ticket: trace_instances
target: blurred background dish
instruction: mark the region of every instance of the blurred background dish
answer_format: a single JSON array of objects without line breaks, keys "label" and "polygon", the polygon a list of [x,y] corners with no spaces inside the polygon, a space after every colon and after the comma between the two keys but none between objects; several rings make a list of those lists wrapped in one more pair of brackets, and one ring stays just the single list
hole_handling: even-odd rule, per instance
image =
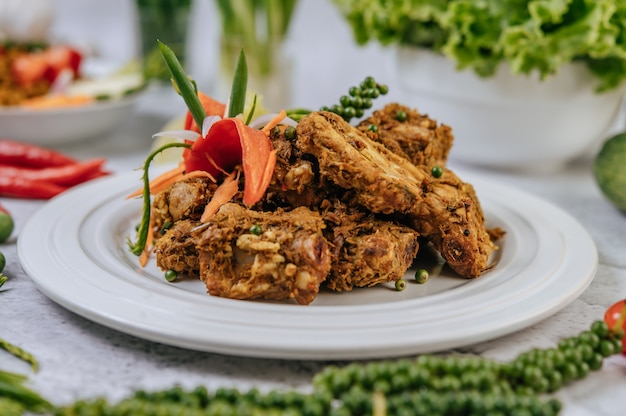
[{"label": "blurred background dish", "polygon": [[564,164],[597,151],[597,147],[612,129],[620,112],[625,88],[621,87],[600,94],[595,91],[596,82],[589,71],[579,62],[563,66],[555,76],[542,80],[535,74],[528,76],[512,75],[507,66],[501,66],[494,75],[488,78],[479,77],[472,71],[458,71],[453,61],[430,50],[411,47],[400,47],[397,53],[397,79],[401,86],[402,100],[446,124],[452,127],[455,136],[454,149],[450,157],[456,161],[492,168],[517,170],[521,169],[548,171],[562,168]]},{"label": "blurred background dish", "polygon": [[117,127],[132,114],[132,110],[143,93],[139,91],[120,98],[104,100],[82,105],[55,108],[37,109],[3,107],[0,111],[0,137],[52,147],[63,144],[90,139],[107,132]]}]

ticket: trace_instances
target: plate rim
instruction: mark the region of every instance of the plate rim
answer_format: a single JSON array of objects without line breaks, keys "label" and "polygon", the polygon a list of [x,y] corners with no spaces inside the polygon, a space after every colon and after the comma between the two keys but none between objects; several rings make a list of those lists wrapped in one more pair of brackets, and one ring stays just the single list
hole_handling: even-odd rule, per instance
[{"label": "plate rim", "polygon": [[[570,282],[569,291],[561,294],[558,302],[549,302],[542,298],[544,304],[536,306],[531,314],[517,313],[511,322],[502,322],[496,319],[489,324],[483,323],[473,332],[464,331],[462,339],[450,331],[436,335],[426,343],[417,341],[412,334],[403,334],[394,324],[386,328],[379,322],[376,328],[382,333],[395,335],[395,340],[386,336],[368,337],[360,333],[369,344],[357,345],[346,336],[336,337],[330,342],[310,346],[286,336],[285,332],[271,328],[254,328],[255,334],[277,334],[277,339],[255,339],[253,343],[243,334],[212,336],[195,336],[183,328],[177,333],[170,328],[156,328],[145,320],[121,315],[110,307],[95,311],[79,300],[76,292],[60,293],[55,284],[49,280],[50,271],[58,272],[72,269],[71,260],[46,257],[45,266],[37,263],[38,256],[29,256],[29,244],[51,244],[53,227],[44,225],[57,222],[48,211],[63,207],[69,202],[100,191],[100,198],[111,197],[114,189],[116,195],[123,194],[125,187],[135,186],[131,178],[139,179],[136,171],[95,180],[72,189],[50,200],[27,221],[18,240],[18,259],[27,275],[44,294],[63,307],[96,323],[148,340],[190,349],[234,355],[268,358],[325,360],[330,359],[358,359],[394,357],[461,347],[505,335],[527,327],[553,314],[577,298],[593,280],[598,266],[598,253],[594,242],[588,232],[569,214],[559,207],[524,191],[494,183],[480,177],[467,181],[474,184],[480,197],[480,192],[495,189],[507,196],[502,204],[510,209],[516,207],[514,203],[522,200],[536,212],[547,212],[564,242],[578,249],[585,249],[587,255],[563,259],[556,266],[563,268],[563,261],[576,262],[579,275]],[[280,312],[282,307],[257,307],[255,303],[243,301],[236,309],[238,313],[275,310]],[[192,311],[185,318],[197,325],[211,329],[225,327],[221,322],[196,322]],[[295,315],[309,320],[314,312],[300,313],[311,307],[290,305],[290,311],[299,311]],[[554,284],[570,276],[549,276],[545,282],[538,280],[534,284]],[[410,300],[393,306],[405,314],[416,301]],[[124,300],[125,307],[134,302],[133,313],[137,314],[143,305],[137,305],[137,299]],[[219,305],[228,304],[230,300],[215,298],[208,303]],[[516,211],[523,218],[529,221],[528,212]],[[149,296],[141,286],[136,293]],[[412,325],[404,329],[416,329],[416,323]],[[328,329],[321,334],[338,332]],[[84,222],[84,217],[70,220]],[[421,327],[430,329],[438,323]],[[357,327],[352,335],[365,328]],[[294,334],[299,330],[287,328]],[[74,224],[77,230],[84,225]],[[577,238],[564,238],[572,234]],[[45,229],[42,238],[42,224]],[[235,332],[243,331],[237,327]]]}]

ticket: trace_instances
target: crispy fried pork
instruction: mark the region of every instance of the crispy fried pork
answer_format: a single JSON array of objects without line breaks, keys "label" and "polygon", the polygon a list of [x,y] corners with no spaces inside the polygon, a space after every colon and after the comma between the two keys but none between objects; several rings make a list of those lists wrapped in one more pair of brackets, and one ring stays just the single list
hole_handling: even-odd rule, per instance
[{"label": "crispy fried pork", "polygon": [[[254,211],[237,204],[230,203],[223,206],[206,224],[197,241],[200,275],[210,294],[235,299],[262,299],[278,300],[293,299],[300,304],[308,304],[314,300],[318,293],[320,286],[330,271],[330,248],[322,233],[324,222],[319,214],[304,207],[297,208],[291,211],[264,212]],[[252,226],[260,226],[261,233],[257,234],[250,231]]]},{"label": "crispy fried pork", "polygon": [[332,258],[331,270],[325,284],[329,289],[339,291],[348,291],[356,287],[370,287],[384,282],[395,281],[403,277],[415,258],[419,247],[418,240],[419,234],[411,228],[388,220],[377,219],[374,215],[350,208],[335,199],[334,203],[328,202],[328,209],[323,209],[323,216],[327,226],[325,232],[326,237],[332,244],[331,254]]},{"label": "crispy fried pork", "polygon": [[[453,135],[450,127],[442,124],[415,110],[397,103],[390,103],[380,110],[375,111],[370,117],[362,121],[356,128],[368,135],[370,139],[380,143],[393,152],[404,157],[416,165],[432,166],[437,165],[442,167],[446,165],[448,154],[453,142]],[[407,117],[401,121],[397,118],[399,113],[403,113]],[[376,132],[369,128],[371,124],[377,127]]]},{"label": "crispy fried pork", "polygon": [[328,112],[317,112],[304,117],[298,124],[296,146],[304,153],[312,154],[316,158],[321,175],[342,188],[356,191],[356,197],[361,205],[374,213],[393,214],[406,216],[415,229],[424,237],[431,241],[449,264],[459,275],[470,278],[476,277],[489,268],[489,256],[495,248],[486,230],[481,206],[471,185],[463,182],[451,170],[445,170],[440,178],[433,177],[428,166],[417,166],[378,143],[371,140],[362,132],[335,114]]},{"label": "crispy fried pork", "polygon": [[155,228],[162,229],[165,224],[170,225],[182,219],[190,219],[199,220],[210,197],[216,189],[217,185],[205,178],[194,178],[183,181],[178,181],[173,184],[166,190],[155,195],[152,205],[152,211],[155,221]]},{"label": "crispy fried pork", "polygon": [[[285,137],[284,127],[273,128],[270,138],[278,158],[271,183],[263,199],[252,207],[243,207],[241,192],[204,224],[199,220],[217,185],[206,179],[196,178],[178,182],[156,195],[152,206],[158,237],[154,246],[159,268],[200,277],[211,295],[240,299],[294,300],[300,304],[309,304],[317,295],[321,285],[336,291],[349,291],[356,287],[367,287],[401,278],[413,262],[423,237],[432,244],[459,275],[473,279],[489,268],[489,256],[495,247],[485,226],[482,210],[472,186],[464,182],[448,169],[438,178],[431,174],[432,165],[444,166],[452,141],[451,129],[399,104],[390,104],[354,128],[334,113],[312,113],[299,121],[296,139]],[[398,111],[407,113],[407,120],[402,122],[395,119]],[[258,235],[249,231],[254,224],[263,231]],[[370,124],[378,125],[378,133],[366,129]]]},{"label": "crispy fried pork", "polygon": [[158,267],[162,270],[173,270],[180,274],[184,274],[198,278],[199,270],[199,263],[197,246],[197,233],[193,231],[196,230],[201,223],[199,221],[190,219],[183,219],[174,222],[172,226],[164,232],[162,236],[156,240],[155,246],[156,262]]}]

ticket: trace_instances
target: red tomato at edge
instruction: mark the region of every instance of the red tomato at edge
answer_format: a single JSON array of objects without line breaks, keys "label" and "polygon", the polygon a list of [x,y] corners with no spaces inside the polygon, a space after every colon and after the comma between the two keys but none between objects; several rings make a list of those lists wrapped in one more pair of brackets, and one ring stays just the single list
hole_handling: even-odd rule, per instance
[{"label": "red tomato at edge", "polygon": [[[605,313],[604,320],[610,328],[613,328],[622,315],[625,311],[624,306],[625,308],[626,299],[618,302],[609,307]],[[626,355],[626,335],[622,340],[622,354]],[[626,332],[626,320],[625,318],[622,324],[622,329]]]}]

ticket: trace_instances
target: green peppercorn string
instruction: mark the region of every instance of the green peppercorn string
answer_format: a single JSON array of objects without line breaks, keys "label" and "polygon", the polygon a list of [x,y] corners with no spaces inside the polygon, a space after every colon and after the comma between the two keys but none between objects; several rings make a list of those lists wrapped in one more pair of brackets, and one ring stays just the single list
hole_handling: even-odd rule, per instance
[{"label": "green peppercorn string", "polygon": [[509,362],[500,362],[482,357],[466,355],[421,355],[413,359],[386,360],[367,362],[354,362],[344,366],[332,365],[326,367],[312,378],[313,390],[309,392],[274,390],[263,392],[253,388],[244,392],[234,388],[222,388],[210,393],[203,385],[188,391],[177,385],[169,389],[153,392],[139,391],[117,403],[109,403],[106,399],[81,400],[55,410],[55,416],[94,415],[124,416],[129,415],[237,415],[241,414],[330,416],[379,414],[396,415],[436,414],[445,415],[524,414],[535,415],[558,415],[561,409],[559,401],[547,395],[601,367],[604,358],[620,352],[623,331],[615,331],[602,321],[597,321],[579,335],[561,340],[556,347],[543,349],[535,348],[522,353]]},{"label": "green peppercorn string", "polygon": [[339,103],[331,106],[325,106],[319,109],[322,111],[330,111],[340,116],[345,120],[349,122],[355,118],[361,118],[365,114],[365,110],[370,109],[373,105],[373,100],[388,93],[388,85],[377,83],[373,77],[368,76],[357,86],[350,87],[347,95],[342,95],[339,99]]}]

